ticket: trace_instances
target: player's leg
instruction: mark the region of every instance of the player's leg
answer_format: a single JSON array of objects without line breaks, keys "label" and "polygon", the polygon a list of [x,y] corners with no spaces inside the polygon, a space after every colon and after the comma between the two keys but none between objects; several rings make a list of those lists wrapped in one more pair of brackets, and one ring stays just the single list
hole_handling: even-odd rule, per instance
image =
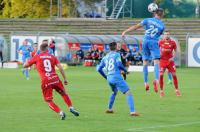
[{"label": "player's leg", "polygon": [[144,80],[145,90],[148,91],[149,90],[148,77],[148,61],[144,60],[143,61],[143,72]]},{"label": "player's leg", "polygon": [[150,55],[150,51],[148,47],[148,42],[146,41],[144,41],[142,45],[143,55],[142,57],[143,61],[143,74],[144,78],[145,90],[148,91],[149,90],[148,77],[148,62]]},{"label": "player's leg", "polygon": [[152,58],[154,61],[154,83],[153,81],[154,87],[154,91],[157,92],[158,92],[159,77],[159,69],[160,71],[159,65],[160,53],[160,49],[159,49],[157,41],[151,41],[151,43],[149,45],[151,53]]},{"label": "player's leg", "polygon": [[[125,81],[126,79],[126,73],[122,71],[121,73],[124,79]],[[122,60],[122,63],[125,68],[126,68],[126,60]]]},{"label": "player's leg", "polygon": [[[24,73],[22,74],[25,74],[26,79],[29,80],[29,72],[28,68],[24,68],[22,72]],[[26,61],[30,58],[24,57],[23,58],[22,62],[23,60],[23,64],[27,62]]]},{"label": "player's leg", "polygon": [[54,85],[54,89],[60,94],[63,99],[65,103],[68,107],[71,113],[75,115],[75,116],[79,116],[79,112],[75,110],[72,104],[72,102],[68,94],[65,92],[64,87],[61,81],[59,79],[59,83]]},{"label": "player's leg", "polygon": [[177,96],[181,96],[180,89],[179,91],[178,84],[178,80],[176,74],[176,70],[175,63],[174,62],[170,62],[168,69],[170,73],[171,71],[172,76],[175,89],[176,94]]},{"label": "player's leg", "polygon": [[108,106],[108,110],[107,108],[106,113],[113,113],[113,107],[115,100],[118,90],[114,84],[110,83],[109,84],[111,88],[112,92],[109,98]]},{"label": "player's leg", "polygon": [[168,80],[167,84],[172,84],[172,75],[168,70]]},{"label": "player's leg", "polygon": [[160,97],[163,97],[164,95],[163,84],[164,86],[164,74],[166,67],[165,69],[165,65],[162,61],[161,59],[160,64],[160,75],[159,79],[160,85]]},{"label": "player's leg", "polygon": [[122,93],[126,95],[127,104],[128,104],[130,112],[130,116],[140,116],[138,115],[140,114],[136,113],[134,105],[134,99],[132,94],[127,83],[123,80],[122,81],[118,81],[117,86],[117,87]]},{"label": "player's leg", "polygon": [[52,94],[53,90],[50,86],[48,89],[44,83],[42,86],[42,90],[44,99],[47,103],[50,108],[55,112],[59,114],[61,118],[61,120],[64,120],[66,116],[64,112],[62,111],[61,110],[58,105],[57,105],[53,102],[53,98]]},{"label": "player's leg", "polygon": [[172,73],[173,81],[174,85],[176,94],[177,96],[181,96],[180,89],[179,91],[178,84],[178,80],[175,72]]}]

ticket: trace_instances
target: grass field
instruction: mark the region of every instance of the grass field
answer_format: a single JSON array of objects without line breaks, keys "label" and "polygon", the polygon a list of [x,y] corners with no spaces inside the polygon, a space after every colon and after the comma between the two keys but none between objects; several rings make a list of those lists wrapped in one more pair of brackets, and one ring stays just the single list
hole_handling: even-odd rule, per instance
[{"label": "grass field", "polygon": [[[90,68],[80,67],[70,67],[66,71],[68,76],[69,84],[66,88],[73,102],[75,108],[80,111],[80,117],[75,117],[69,112],[61,98],[56,92],[55,95],[55,100],[67,114],[67,118],[65,121],[61,121],[58,115],[49,109],[43,100],[40,88],[40,79],[35,71],[31,71],[31,78],[28,82],[22,74],[20,69],[0,69],[0,132],[170,132],[200,132],[200,85],[199,87],[200,80],[199,76],[200,72],[199,68],[182,68],[177,71],[182,97],[176,97],[174,92],[173,85],[165,85],[166,96],[161,99],[158,94],[153,93],[152,85],[149,93],[145,93],[143,86],[143,77],[141,73],[131,73],[128,77],[127,81],[134,95],[136,110],[143,116],[137,117],[130,117],[128,107],[126,103],[125,96],[119,93],[114,106],[115,114],[109,115],[105,113],[110,92],[105,80],[96,72],[94,67]],[[152,80],[153,75],[150,73],[150,80]]]}]

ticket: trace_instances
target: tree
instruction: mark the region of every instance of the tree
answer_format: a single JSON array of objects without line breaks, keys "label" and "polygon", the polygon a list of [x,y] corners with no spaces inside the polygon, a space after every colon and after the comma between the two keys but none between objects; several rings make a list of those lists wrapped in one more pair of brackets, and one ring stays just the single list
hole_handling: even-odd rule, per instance
[{"label": "tree", "polygon": [[200,1],[198,0],[196,0],[196,7],[195,11],[196,17],[199,17],[200,7],[199,9],[200,3]]},{"label": "tree", "polygon": [[[2,0],[2,1],[1,5],[4,6],[2,8],[2,16],[6,18],[46,18],[50,17],[50,4],[51,0]],[[69,11],[74,10],[74,6],[72,0],[62,0],[62,16],[64,17],[68,17],[72,15],[73,15],[72,12]],[[57,16],[57,0],[52,0],[52,14],[53,16]],[[1,6],[0,7],[1,10]]]}]

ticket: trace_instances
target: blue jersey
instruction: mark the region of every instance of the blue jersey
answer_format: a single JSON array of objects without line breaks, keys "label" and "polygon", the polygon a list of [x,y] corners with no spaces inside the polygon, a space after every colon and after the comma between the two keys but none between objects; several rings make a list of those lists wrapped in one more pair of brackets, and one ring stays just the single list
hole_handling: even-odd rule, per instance
[{"label": "blue jersey", "polygon": [[[127,71],[123,65],[121,61],[121,57],[119,53],[117,52],[111,52],[107,54],[102,60],[100,64],[97,68],[98,72],[105,78],[107,79],[108,83],[112,89],[112,90],[117,88],[119,90],[123,93],[126,93],[129,89],[128,85],[127,84],[124,80],[121,75],[121,70],[125,71],[123,72],[127,72]],[[105,75],[105,74],[102,69],[103,69],[104,67],[107,73],[107,75]]]},{"label": "blue jersey", "polygon": [[141,23],[141,24],[145,29],[146,30],[145,33],[144,39],[159,40],[159,38],[165,29],[165,25],[164,24],[160,19],[156,18],[148,18],[144,19]]},{"label": "blue jersey", "polygon": [[22,51],[22,56],[23,58],[27,58],[31,57],[31,54],[30,53],[34,50],[32,46],[28,45],[21,45],[18,50],[18,51]]},{"label": "blue jersey", "polygon": [[108,53],[105,57],[104,56],[100,64],[97,69],[98,71],[104,68],[105,68],[106,71],[108,76],[111,75],[117,76],[121,76],[121,70],[125,70],[123,71],[127,72],[124,66],[122,65],[121,58],[120,54],[117,52],[112,52]]},{"label": "blue jersey", "polygon": [[[50,48],[48,48],[48,53],[52,55],[54,55],[53,52],[54,51]],[[41,51],[39,50],[38,49],[36,53],[37,55],[40,54]]]}]

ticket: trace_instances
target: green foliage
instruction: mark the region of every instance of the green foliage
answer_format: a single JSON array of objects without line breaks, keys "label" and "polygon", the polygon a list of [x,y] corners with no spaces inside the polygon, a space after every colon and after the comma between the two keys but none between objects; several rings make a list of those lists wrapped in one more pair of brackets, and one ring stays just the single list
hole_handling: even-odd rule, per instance
[{"label": "green foliage", "polygon": [[165,12],[165,16],[168,17],[173,17],[171,18],[178,17],[190,17],[194,16],[195,12],[195,4],[191,2],[186,1],[188,0],[183,0],[175,2],[172,0],[164,0],[160,5],[163,9],[164,7]]},{"label": "green foliage", "polygon": [[[48,18],[50,15],[50,0],[2,0],[0,1],[1,3],[0,8],[2,11],[1,15],[6,18]],[[71,1],[73,0],[62,0],[62,13],[63,17],[69,17],[71,14],[70,10],[73,10],[74,6],[74,3]],[[57,15],[57,0],[52,0],[52,15],[55,16]]]}]

